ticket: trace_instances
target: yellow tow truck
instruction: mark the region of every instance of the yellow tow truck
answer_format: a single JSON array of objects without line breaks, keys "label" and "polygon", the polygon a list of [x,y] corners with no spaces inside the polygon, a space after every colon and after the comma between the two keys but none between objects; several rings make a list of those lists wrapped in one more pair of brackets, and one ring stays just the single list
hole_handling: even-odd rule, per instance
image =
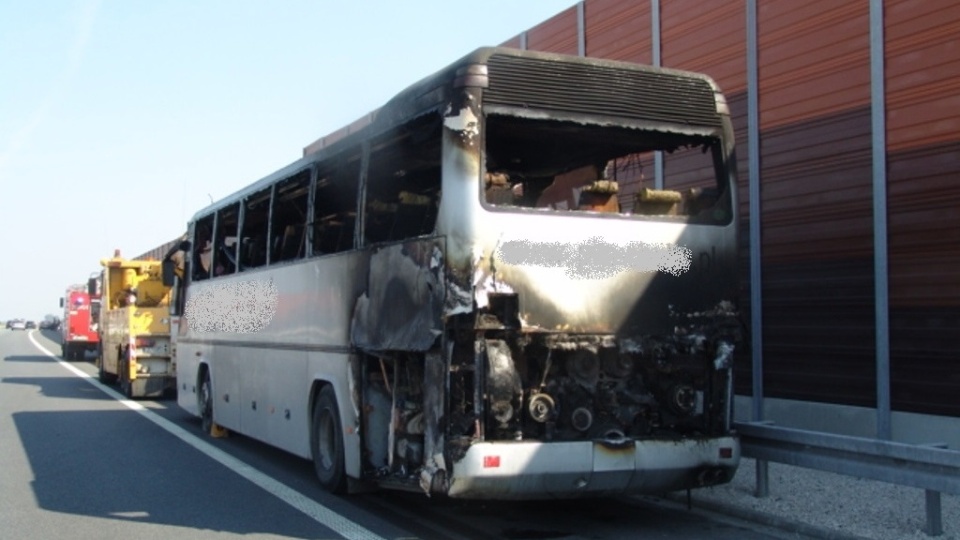
[{"label": "yellow tow truck", "polygon": [[90,279],[90,289],[99,288],[101,295],[101,305],[99,326],[100,346],[97,362],[100,381],[108,384],[117,383],[128,398],[156,397],[176,391],[175,361],[172,353],[170,309],[171,287],[164,284],[161,261],[152,260],[134,260],[122,258],[118,249],[112,258],[101,260],[102,271],[98,279]]}]

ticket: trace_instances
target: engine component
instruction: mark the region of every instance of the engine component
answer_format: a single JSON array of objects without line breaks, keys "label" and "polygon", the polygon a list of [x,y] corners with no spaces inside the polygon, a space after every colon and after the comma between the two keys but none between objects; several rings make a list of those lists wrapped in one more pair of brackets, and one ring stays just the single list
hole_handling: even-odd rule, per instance
[{"label": "engine component", "polygon": [[670,389],[669,394],[669,405],[677,414],[688,415],[692,413],[696,406],[697,397],[695,388],[685,384],[677,384]]},{"label": "engine component", "polygon": [[583,387],[591,391],[595,388],[599,379],[600,371],[599,360],[595,352],[585,349],[581,349],[571,353],[567,359],[566,368],[568,373]]},{"label": "engine component", "polygon": [[583,432],[589,430],[593,423],[593,415],[588,408],[580,407],[571,412],[571,423],[576,430]]},{"label": "engine component", "polygon": [[501,429],[507,429],[510,422],[518,419],[516,413],[521,405],[522,395],[522,387],[521,378],[514,365],[509,346],[503,340],[486,340],[487,372],[487,378],[486,383],[490,414]]},{"label": "engine component", "polygon": [[623,379],[632,376],[634,369],[634,363],[632,358],[625,354],[620,354],[615,349],[607,351],[601,354],[603,370],[607,376],[619,379]]},{"label": "engine component", "polygon": [[528,404],[528,411],[532,419],[540,423],[545,423],[553,417],[555,412],[555,402],[547,393],[539,393],[530,397]]}]

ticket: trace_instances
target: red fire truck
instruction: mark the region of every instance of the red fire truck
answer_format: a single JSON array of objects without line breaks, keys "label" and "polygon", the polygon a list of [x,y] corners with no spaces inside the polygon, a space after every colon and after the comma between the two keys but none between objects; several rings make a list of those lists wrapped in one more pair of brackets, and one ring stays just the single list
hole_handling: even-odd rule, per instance
[{"label": "red fire truck", "polygon": [[61,348],[62,358],[69,360],[83,360],[86,351],[96,351],[99,343],[98,326],[100,304],[99,295],[90,293],[85,285],[74,285],[67,288],[65,296],[61,298],[60,303],[64,311],[62,319],[62,341]]}]

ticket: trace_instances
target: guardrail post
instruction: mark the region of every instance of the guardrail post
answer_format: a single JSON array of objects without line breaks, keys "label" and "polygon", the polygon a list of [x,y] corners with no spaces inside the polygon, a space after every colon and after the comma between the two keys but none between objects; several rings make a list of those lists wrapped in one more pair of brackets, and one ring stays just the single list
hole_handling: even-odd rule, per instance
[{"label": "guardrail post", "polygon": [[[941,492],[927,489],[925,492],[926,527],[924,532],[929,536],[940,536],[943,534],[942,521]],[[948,448],[947,443],[933,443],[922,445],[936,448]]]},{"label": "guardrail post", "polygon": [[[769,463],[765,460],[756,460],[756,482],[755,497],[760,498],[765,498],[769,496]],[[753,422],[751,424],[772,426],[775,422],[767,420],[763,421]]]},{"label": "guardrail post", "polygon": [[931,490],[925,490],[926,520],[926,528],[925,533],[930,536],[941,536],[943,533],[942,525],[941,502],[941,496],[940,492]]},{"label": "guardrail post", "polygon": [[756,462],[756,485],[755,496],[758,498],[765,498],[769,496],[769,486],[768,461],[758,460]]}]

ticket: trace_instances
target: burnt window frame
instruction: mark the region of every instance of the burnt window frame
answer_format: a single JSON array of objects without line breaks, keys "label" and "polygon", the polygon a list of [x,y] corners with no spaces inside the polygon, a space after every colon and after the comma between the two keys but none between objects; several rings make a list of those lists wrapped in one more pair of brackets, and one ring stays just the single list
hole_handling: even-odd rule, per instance
[{"label": "burnt window frame", "polygon": [[442,137],[443,117],[438,111],[430,111],[412,118],[370,138],[364,145],[364,166],[361,172],[363,207],[361,233],[361,246],[402,242],[413,239],[435,235],[442,193],[443,171]]},{"label": "burnt window frame", "polygon": [[[477,194],[482,207],[489,212],[523,213],[544,216],[562,216],[613,219],[625,219],[635,221],[725,227],[734,222],[735,211],[732,193],[736,189],[734,176],[735,166],[732,154],[728,163],[725,159],[726,136],[722,128],[703,128],[701,133],[670,132],[662,128],[640,125],[631,121],[618,122],[614,119],[607,123],[599,123],[596,118],[589,119],[563,115],[552,117],[541,116],[546,112],[519,111],[502,107],[486,107],[481,115],[480,174],[477,184]],[[490,135],[489,128],[490,117],[506,117],[516,121],[543,123],[554,122],[570,126],[580,125],[587,129],[602,130],[630,130],[638,137],[672,137],[678,140],[689,139],[689,144],[679,145],[672,151],[654,146],[619,158],[627,157],[648,152],[663,151],[665,157],[676,151],[694,147],[694,143],[699,143],[700,150],[705,148],[711,152],[714,172],[717,183],[713,205],[723,213],[720,217],[708,218],[696,215],[674,215],[634,213],[632,206],[629,212],[621,210],[617,212],[582,211],[530,206],[499,204],[487,202],[486,186],[489,160],[488,143]],[[584,164],[553,175],[553,179],[588,165]]]}]

